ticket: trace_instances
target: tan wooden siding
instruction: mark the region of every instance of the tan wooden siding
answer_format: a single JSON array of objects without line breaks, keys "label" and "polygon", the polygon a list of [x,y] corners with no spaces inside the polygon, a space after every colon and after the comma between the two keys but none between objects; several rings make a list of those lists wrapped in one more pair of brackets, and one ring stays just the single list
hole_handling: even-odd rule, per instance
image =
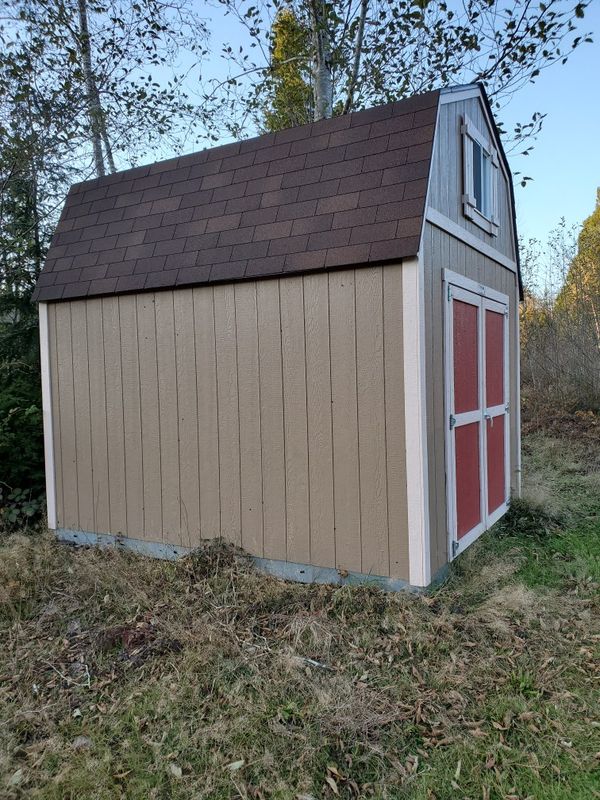
[{"label": "tan wooden siding", "polygon": [[499,171],[498,200],[499,231],[497,236],[492,236],[464,216],[462,203],[463,187],[463,160],[461,126],[465,113],[483,134],[489,130],[480,100],[475,98],[441,105],[439,111],[439,122],[437,127],[431,169],[431,174],[428,198],[428,205],[452,220],[476,237],[512,260],[516,261],[516,254],[510,204],[509,187],[501,168]]},{"label": "tan wooden siding", "polygon": [[227,285],[51,304],[49,314],[58,526],[168,542],[190,547],[220,534],[258,556],[408,579],[408,553],[402,349],[402,268],[398,265]]},{"label": "tan wooden siding", "polygon": [[425,309],[427,397],[427,434],[432,575],[447,562],[447,517],[445,463],[445,431],[446,419],[444,389],[444,316],[442,270],[446,268],[509,296],[510,407],[513,411],[510,416],[511,468],[511,491],[517,491],[518,416],[514,411],[519,403],[516,362],[519,356],[517,343],[518,317],[518,290],[516,274],[429,223],[426,223],[423,254],[425,279]]}]

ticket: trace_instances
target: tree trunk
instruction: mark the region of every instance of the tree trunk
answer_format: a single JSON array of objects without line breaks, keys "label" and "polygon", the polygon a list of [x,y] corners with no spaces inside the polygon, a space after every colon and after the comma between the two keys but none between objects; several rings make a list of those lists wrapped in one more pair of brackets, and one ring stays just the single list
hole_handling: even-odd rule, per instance
[{"label": "tree trunk", "polygon": [[313,73],[314,89],[314,121],[331,117],[333,113],[333,88],[332,67],[330,34],[326,24],[326,5],[324,0],[311,0],[310,11],[314,53]]},{"label": "tree trunk", "polygon": [[369,0],[361,0],[361,6],[352,69],[349,82],[346,100],[344,105],[343,114],[349,113],[352,109],[354,91],[357,83],[363,44],[365,24]]},{"label": "tree trunk", "polygon": [[102,148],[102,126],[103,122],[100,101],[92,70],[92,64],[90,40],[88,25],[86,0],[78,0],[78,6],[80,37],[80,45],[87,96],[88,115],[90,120],[91,136],[96,172],[98,177],[106,175]]}]

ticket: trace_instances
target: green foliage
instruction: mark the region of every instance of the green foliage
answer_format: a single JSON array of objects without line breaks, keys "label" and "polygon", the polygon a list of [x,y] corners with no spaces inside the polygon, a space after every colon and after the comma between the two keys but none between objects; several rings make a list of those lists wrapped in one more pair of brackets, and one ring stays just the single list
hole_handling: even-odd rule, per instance
[{"label": "green foliage", "polygon": [[551,233],[545,246],[535,240],[520,244],[525,288],[525,301],[521,310],[522,391],[527,417],[541,420],[549,414],[600,411],[600,199],[595,208],[577,236],[577,226],[569,228],[563,219]]},{"label": "green foliage", "polygon": [[286,7],[278,11],[272,26],[271,35],[271,68],[261,89],[268,104],[264,112],[264,120],[262,126],[265,131],[275,131],[308,123],[312,118],[312,89],[310,83],[310,30],[306,24],[302,22],[290,8]]},{"label": "green foliage", "polygon": [[[565,63],[574,49],[591,40],[589,33],[578,30],[588,4],[583,2],[575,7],[567,0],[533,5],[526,0],[507,2],[477,0],[464,4],[407,0],[383,3],[360,2],[353,0],[291,0],[273,6],[283,14],[310,28],[309,57],[300,78],[310,75],[315,93],[313,112],[318,113],[317,97],[322,89],[329,99],[325,106],[336,114],[397,100],[418,92],[456,84],[483,81],[496,107],[501,109],[516,91],[536,79],[549,65]],[[267,0],[220,0],[232,22],[238,20],[246,43],[238,49],[226,44],[223,53],[229,67],[227,81],[214,82],[204,95],[205,105],[234,132],[239,133],[247,120],[263,115],[266,83],[272,82],[272,55],[281,38],[281,29],[272,23],[273,5]],[[544,115],[536,111],[529,122],[516,125],[512,141],[519,146],[539,133]],[[299,87],[297,71],[290,71],[290,99],[296,102],[294,84]],[[320,67],[328,74],[322,82]]]}]

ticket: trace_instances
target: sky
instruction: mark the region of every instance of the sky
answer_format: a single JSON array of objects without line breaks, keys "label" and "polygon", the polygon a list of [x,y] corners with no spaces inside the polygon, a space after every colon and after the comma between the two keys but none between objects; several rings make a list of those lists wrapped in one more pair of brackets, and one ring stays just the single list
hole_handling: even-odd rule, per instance
[{"label": "sky", "polygon": [[519,234],[526,239],[531,237],[545,241],[548,233],[564,217],[569,224],[579,224],[595,210],[596,190],[600,184],[600,0],[593,0],[581,27],[594,33],[594,44],[585,44],[575,51],[566,65],[556,65],[543,72],[534,84],[530,84],[515,95],[505,112],[503,122],[508,130],[512,121],[526,121],[535,110],[547,113],[543,128],[532,153],[526,157],[511,158],[512,171],[519,171],[534,178],[525,188],[521,188],[515,179],[515,189]]},{"label": "sky", "polygon": [[[515,178],[515,191],[519,234],[523,239],[536,238],[545,243],[550,232],[564,216],[568,225],[580,223],[593,212],[600,178],[600,0],[592,0],[578,32],[592,32],[595,41],[591,44],[584,44],[574,51],[566,65],[556,64],[541,73],[535,82],[522,88],[502,111],[499,121],[508,132],[516,122],[528,122],[535,111],[547,114],[542,130],[529,156],[509,155],[512,170],[533,178],[523,188]],[[201,13],[211,34],[213,45],[228,39],[234,29],[239,36],[239,26],[223,15],[222,10],[207,3]],[[222,61],[215,54],[213,62],[207,65],[209,74],[223,75]],[[230,40],[233,46],[240,43]]]}]

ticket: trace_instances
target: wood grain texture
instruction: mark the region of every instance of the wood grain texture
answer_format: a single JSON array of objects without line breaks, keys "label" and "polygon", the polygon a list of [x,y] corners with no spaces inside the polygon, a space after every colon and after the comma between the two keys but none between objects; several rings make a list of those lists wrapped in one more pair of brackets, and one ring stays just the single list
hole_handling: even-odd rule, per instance
[{"label": "wood grain texture", "polygon": [[264,554],[263,535],[263,505],[260,390],[258,335],[256,288],[255,283],[242,283],[234,286],[236,315],[237,359],[239,404],[241,516],[242,547],[248,551],[260,556]]},{"label": "wood grain texture", "polygon": [[159,404],[156,328],[154,296],[151,292],[136,296],[138,327],[138,340],[142,447],[144,460],[143,479],[144,515],[144,537],[152,541],[163,541],[162,500],[162,481]]},{"label": "wood grain texture", "polygon": [[180,512],[180,543],[187,547],[198,547],[201,543],[200,498],[198,420],[198,399],[196,375],[197,371],[194,320],[193,295],[191,290],[173,292],[176,366],[176,383],[178,418],[180,490],[179,494]]},{"label": "wood grain texture", "polygon": [[221,523],[221,533],[229,541],[241,546],[240,448],[239,433],[239,406],[237,368],[237,350],[234,285],[221,285],[214,287],[214,306],[218,404],[219,460]]},{"label": "wood grain texture", "polygon": [[72,343],[71,326],[71,304],[61,304],[57,309],[56,319],[57,329],[57,346],[58,376],[60,391],[59,397],[61,426],[61,464],[63,477],[64,523],[67,528],[79,529],[76,428],[75,413],[75,399],[73,379]]},{"label": "wood grain texture", "polygon": [[121,364],[123,408],[123,424],[125,448],[125,478],[127,490],[126,499],[128,535],[134,538],[145,538],[144,521],[144,496],[143,481],[144,471],[142,445],[142,432],[137,309],[135,296],[130,295],[118,298],[119,316],[121,331]]},{"label": "wood grain texture", "polygon": [[84,506],[85,528],[190,546],[220,535],[258,556],[400,577],[406,573],[407,538],[403,408],[401,273],[400,266],[331,273],[58,304],[51,312],[50,339],[57,455],[58,514],[62,526],[79,527],[80,506]]},{"label": "wood grain texture", "polygon": [[383,293],[382,270],[379,266],[355,271],[357,351],[357,387],[361,508],[361,525],[362,571],[370,574],[389,575],[389,553],[387,507],[387,472],[383,345]]},{"label": "wood grain texture", "polygon": [[303,297],[302,277],[291,277],[279,282],[280,298],[282,341],[285,449],[287,547],[287,559],[298,563],[310,563],[310,527],[306,393]]},{"label": "wood grain texture", "polygon": [[493,247],[512,260],[516,260],[516,253],[511,214],[509,186],[501,170],[498,171],[498,204],[499,230],[497,236],[492,236],[464,216],[462,203],[463,185],[463,164],[461,125],[466,114],[484,135],[489,130],[479,98],[473,98],[452,103],[441,105],[439,111],[439,121],[433,153],[428,204],[467,230],[477,238]]},{"label": "wood grain texture", "polygon": [[356,332],[354,271],[347,270],[329,274],[330,332],[332,399],[335,514],[336,542],[336,565],[339,569],[361,571],[362,561],[358,437],[358,418],[356,372]]},{"label": "wood grain texture", "polygon": [[262,469],[264,512],[264,557],[283,561],[286,557],[286,486],[282,365],[281,326],[279,295],[279,281],[261,281],[256,284],[257,298],[259,361]]},{"label": "wood grain texture", "polygon": [[56,515],[58,527],[65,527],[64,518],[63,475],[62,460],[64,456],[61,440],[60,400],[59,367],[57,329],[57,304],[48,304],[48,339],[52,405],[52,425],[53,429],[55,484],[56,498]]},{"label": "wood grain texture", "polygon": [[172,292],[157,292],[155,298],[157,364],[159,408],[161,464],[162,513],[163,539],[174,544],[184,544],[181,540],[180,472],[178,416],[177,375],[177,363],[175,350],[174,296]]},{"label": "wood grain texture", "polygon": [[[427,405],[429,465],[432,574],[447,562],[447,514],[445,468],[445,433],[446,415],[443,383],[444,365],[443,339],[445,306],[443,299],[442,271],[445,267],[509,296],[509,317],[510,321],[509,353],[512,360],[510,367],[510,389],[511,407],[516,409],[518,401],[517,373],[515,366],[518,353],[516,332],[518,323],[518,289],[516,274],[427,222],[424,236],[426,339]],[[513,413],[510,418],[511,489],[516,492],[518,477],[516,473],[518,440],[518,415]]]},{"label": "wood grain texture", "polygon": [[406,488],[406,456],[403,347],[402,302],[402,265],[388,265],[383,271],[384,377],[386,429],[387,488],[390,574],[404,580],[409,580],[408,539],[408,518]]},{"label": "wood grain texture", "polygon": [[335,567],[335,531],[333,477],[333,457],[329,331],[329,295],[327,283],[319,276],[305,276],[304,281],[304,299],[307,407],[310,504],[310,546],[312,562],[324,566]]},{"label": "wood grain texture", "polygon": [[220,510],[220,486],[219,445],[218,434],[219,428],[218,413],[214,307],[213,302],[213,289],[192,289],[193,303],[193,325],[195,334],[196,374],[192,378],[196,385],[198,416],[198,468],[200,491],[200,519],[201,537],[205,540],[219,536],[221,531]]},{"label": "wood grain texture", "polygon": [[121,361],[121,342],[118,298],[110,298],[101,300],[103,321],[107,426],[108,470],[111,533],[118,535],[127,535],[128,531],[127,523],[125,453],[123,414],[123,395]]},{"label": "wood grain texture", "polygon": [[97,299],[85,303],[88,360],[91,367],[89,371],[90,419],[95,531],[102,533],[110,533],[110,506],[108,472],[108,444],[106,406],[106,388],[103,331],[102,300]]}]

